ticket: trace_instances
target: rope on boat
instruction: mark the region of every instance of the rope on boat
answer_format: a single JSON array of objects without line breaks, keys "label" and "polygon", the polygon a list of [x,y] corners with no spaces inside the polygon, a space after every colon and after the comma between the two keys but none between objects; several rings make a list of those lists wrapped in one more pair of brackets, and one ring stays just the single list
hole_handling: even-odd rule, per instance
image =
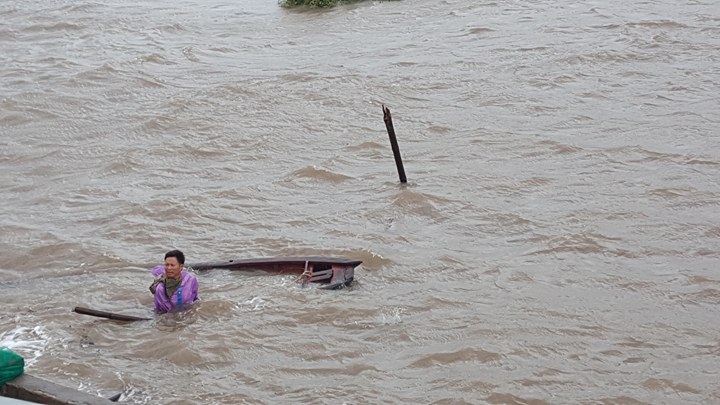
[{"label": "rope on boat", "polygon": [[303,272],[300,277],[302,278],[302,287],[304,287],[308,284],[312,274],[312,271],[308,272],[309,263],[306,259],[305,263],[305,267]]}]

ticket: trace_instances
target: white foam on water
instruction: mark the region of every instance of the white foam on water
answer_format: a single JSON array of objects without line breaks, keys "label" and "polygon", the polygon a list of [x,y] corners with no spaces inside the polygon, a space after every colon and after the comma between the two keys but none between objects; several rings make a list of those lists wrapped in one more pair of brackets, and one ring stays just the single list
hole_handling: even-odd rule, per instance
[{"label": "white foam on water", "polygon": [[245,304],[252,306],[252,311],[258,311],[264,309],[266,303],[265,302],[261,297],[253,297],[252,299],[245,301]]},{"label": "white foam on water", "polygon": [[[115,372],[116,377],[121,381],[123,385],[123,389],[119,398],[117,402],[124,402],[138,394],[138,392],[134,386],[125,381],[124,376],[122,372]],[[144,398],[135,398],[135,403],[142,404],[147,404],[152,398],[148,396]],[[102,396],[104,395],[98,391],[97,396]]]},{"label": "white foam on water", "polygon": [[31,366],[42,355],[50,340],[49,336],[46,332],[44,327],[40,326],[36,326],[32,328],[26,327],[18,327],[13,330],[7,332],[0,335],[0,347],[4,347],[9,349],[23,357],[25,362],[26,367]]},{"label": "white foam on water", "polygon": [[383,325],[389,325],[400,324],[403,320],[402,316],[405,311],[403,308],[393,308],[382,312],[379,316],[381,318],[377,321]]}]

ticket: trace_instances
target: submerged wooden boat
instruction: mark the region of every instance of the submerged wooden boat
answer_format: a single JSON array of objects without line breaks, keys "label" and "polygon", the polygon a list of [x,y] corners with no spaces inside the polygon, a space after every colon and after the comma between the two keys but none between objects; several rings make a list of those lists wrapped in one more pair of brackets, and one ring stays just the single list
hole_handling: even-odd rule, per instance
[{"label": "submerged wooden boat", "polygon": [[[318,256],[293,256],[291,257],[276,257],[249,259],[242,259],[214,262],[205,262],[188,264],[189,268],[196,271],[203,271],[217,269],[240,270],[264,270],[283,274],[294,273],[299,274],[298,280],[304,286],[312,282],[321,284],[320,289],[338,289],[350,285],[354,279],[354,269],[363,261],[345,258]],[[81,307],[74,307],[73,312],[81,314],[121,321],[143,321],[152,320],[150,318],[128,315]]]},{"label": "submerged wooden boat", "polygon": [[216,269],[241,270],[261,270],[282,273],[296,273],[300,274],[299,280],[305,285],[311,282],[325,284],[320,288],[335,289],[350,285],[354,278],[354,269],[363,261],[345,258],[318,256],[290,256],[288,257],[276,257],[232,260],[216,262],[190,263],[189,267],[198,271]]}]

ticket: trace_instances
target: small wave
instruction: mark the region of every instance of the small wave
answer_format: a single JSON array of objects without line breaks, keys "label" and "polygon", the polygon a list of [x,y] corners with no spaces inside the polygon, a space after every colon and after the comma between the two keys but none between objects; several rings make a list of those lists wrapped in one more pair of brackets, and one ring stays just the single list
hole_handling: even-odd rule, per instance
[{"label": "small wave", "polygon": [[150,131],[157,130],[161,130],[170,128],[174,121],[171,117],[164,117],[153,117],[142,123],[143,128]]},{"label": "small wave", "polygon": [[13,113],[0,117],[0,126],[18,126],[26,124],[33,121],[30,117],[15,113]]},{"label": "small wave", "polygon": [[628,161],[633,163],[656,162],[668,162],[678,164],[710,166],[720,166],[720,162],[702,156],[692,155],[685,155],[674,153],[667,153],[648,150],[640,147],[636,147],[610,148],[605,150],[606,153],[611,154],[631,155]]},{"label": "small wave", "polygon": [[545,46],[539,46],[535,47],[522,47],[514,49],[515,51],[524,52],[541,51],[545,51],[550,49],[549,47]]},{"label": "small wave", "polygon": [[17,36],[16,32],[10,30],[4,29],[0,29],[0,41],[5,40],[13,40],[17,38]]},{"label": "small wave", "polygon": [[521,397],[510,394],[502,393],[493,393],[485,400],[490,404],[494,405],[509,404],[522,404],[545,405],[549,405],[549,403],[545,401],[537,399],[525,397]]},{"label": "small wave", "polygon": [[[190,160],[200,160],[207,159],[220,158],[224,157],[228,155],[227,149],[213,142],[204,142],[206,143],[197,146],[189,145],[184,149],[187,151],[187,158]],[[233,169],[228,169],[231,171]]]},{"label": "small wave", "polygon": [[212,47],[207,49],[209,50],[207,51],[217,52],[226,54],[233,53],[237,53],[237,51],[235,49],[227,47]]},{"label": "small wave", "polygon": [[698,284],[720,284],[720,280],[717,280],[702,276],[691,276],[687,279],[689,285]]},{"label": "small wave", "polygon": [[716,166],[720,165],[720,162],[704,159],[690,157],[686,158],[685,163],[689,165],[699,165]]},{"label": "small wave", "polygon": [[581,152],[584,150],[579,147],[565,144],[553,141],[543,141],[539,143],[542,145],[549,146],[555,153],[560,154],[567,154]]},{"label": "small wave", "polygon": [[137,80],[140,84],[142,87],[151,88],[161,88],[166,87],[166,85],[161,79],[157,79],[153,78],[152,79],[142,78],[138,78]]},{"label": "small wave", "polygon": [[597,25],[591,26],[591,28],[596,29],[617,29],[622,27],[622,25],[618,24],[607,24],[605,25]]},{"label": "small wave", "polygon": [[368,269],[376,269],[386,267],[396,263],[392,260],[384,257],[377,253],[367,250],[359,249],[357,250],[350,250],[342,251],[339,253],[341,256],[348,257],[362,261],[363,268]]},{"label": "small wave", "polygon": [[422,368],[430,368],[437,364],[445,365],[462,362],[472,362],[485,363],[499,361],[502,357],[499,353],[491,352],[480,349],[475,349],[467,348],[455,352],[439,353],[428,355],[412,363],[411,367]]},{"label": "small wave", "polygon": [[544,177],[535,176],[524,180],[520,182],[520,185],[528,187],[531,187],[546,186],[554,182],[554,179]]},{"label": "small wave", "polygon": [[578,77],[578,76],[574,75],[562,74],[557,76],[556,76],[551,79],[551,83],[557,86],[561,86],[563,84],[576,82]]},{"label": "small wave", "polygon": [[376,142],[363,142],[362,144],[347,147],[346,149],[350,151],[355,151],[376,150],[384,150],[388,148],[386,146]]},{"label": "small wave", "polygon": [[184,47],[182,51],[183,55],[190,61],[195,62],[200,62],[200,59],[196,56],[192,47]]},{"label": "small wave", "polygon": [[500,226],[507,229],[524,229],[533,223],[532,221],[526,218],[521,216],[514,213],[496,213],[492,215],[492,220]]},{"label": "small wave", "polygon": [[610,254],[625,257],[634,257],[633,253],[621,248],[612,249],[604,245],[603,242],[621,242],[620,238],[615,238],[592,232],[586,232],[577,234],[570,234],[551,238],[547,243],[548,247],[527,253],[533,255],[546,254],[569,253],[594,254]]},{"label": "small wave", "polygon": [[244,304],[245,305],[250,308],[251,311],[259,311],[265,308],[266,304],[266,302],[263,298],[256,296],[257,297],[252,297],[252,298],[245,301]]},{"label": "small wave", "polygon": [[118,73],[118,70],[106,63],[101,66],[88,70],[82,71],[77,73],[74,78],[77,82],[82,83],[89,81],[105,81],[114,76]]},{"label": "small wave", "polygon": [[23,31],[31,32],[54,31],[75,31],[84,29],[84,27],[76,24],[68,23],[64,23],[60,22],[62,23],[58,23],[51,25],[33,25],[24,29]]},{"label": "small wave", "polygon": [[352,179],[352,177],[336,173],[326,169],[313,166],[303,168],[292,173],[291,177],[292,179],[303,178],[308,178],[318,180],[323,182],[336,183],[334,184],[340,183]]},{"label": "small wave", "polygon": [[629,337],[622,342],[615,343],[619,346],[625,347],[640,348],[647,348],[654,349],[658,347],[657,345],[637,339],[633,337]]},{"label": "small wave", "polygon": [[700,303],[714,304],[715,305],[720,304],[720,290],[712,288],[707,288],[700,291],[690,294],[685,295],[684,299],[685,298],[690,302],[695,304]]},{"label": "small wave", "polygon": [[574,383],[570,380],[564,380],[542,379],[522,379],[515,382],[525,387],[545,387],[555,385],[566,385]]},{"label": "small wave", "polygon": [[702,391],[683,383],[677,383],[673,381],[668,379],[663,379],[651,378],[642,383],[645,388],[656,391],[661,391],[670,394],[682,392],[687,393],[701,394]]},{"label": "small wave", "polygon": [[390,64],[393,66],[404,67],[411,67],[419,65],[418,63],[413,62],[409,62],[401,61],[403,62],[398,62]]},{"label": "small wave", "polygon": [[610,397],[598,398],[594,403],[603,404],[620,404],[641,405],[650,405],[649,403],[641,401],[635,398],[627,396],[620,396],[616,397]]},{"label": "small wave", "polygon": [[438,134],[448,134],[453,132],[453,128],[451,128],[446,126],[434,125],[430,125],[427,129],[428,131],[437,133]]},{"label": "small wave", "polygon": [[679,29],[688,28],[688,26],[684,24],[672,21],[666,20],[659,21],[648,21],[634,22],[626,23],[625,26],[629,27],[652,28],[675,29]]},{"label": "small wave", "polygon": [[280,75],[279,79],[283,82],[287,81],[288,82],[297,82],[301,83],[305,82],[309,82],[317,79],[317,75],[313,73],[290,73],[286,74]]},{"label": "small wave", "polygon": [[158,25],[160,26],[153,27],[153,30],[170,33],[183,32],[187,31],[182,25],[178,23],[173,23],[175,24]]},{"label": "small wave", "polygon": [[467,31],[467,35],[475,35],[487,33],[492,32],[496,31],[495,30],[485,27],[473,27],[475,28],[471,28]]},{"label": "small wave", "polygon": [[393,199],[393,205],[404,209],[408,209],[415,214],[432,218],[442,218],[444,215],[440,215],[440,211],[436,206],[443,206],[451,203],[451,201],[445,198],[424,193],[420,193],[408,190],[403,190]]},{"label": "small wave", "polygon": [[388,312],[384,311],[377,316],[376,323],[382,325],[396,325],[402,323],[404,310],[403,308],[393,308]]},{"label": "small wave", "polygon": [[174,64],[174,62],[171,62],[167,60],[168,59],[163,56],[155,53],[147,55],[146,55],[136,58],[142,63],[152,63],[168,65],[169,64]]},{"label": "small wave", "polygon": [[649,291],[653,290],[656,286],[654,283],[643,281],[635,280],[631,280],[622,278],[611,283],[620,288],[635,292]]},{"label": "small wave", "polygon": [[632,71],[626,71],[628,72],[624,72],[620,75],[623,77],[630,78],[640,78],[645,79],[654,77],[653,76],[653,74],[648,72]]},{"label": "small wave", "polygon": [[687,195],[688,190],[684,190],[674,189],[664,188],[666,189],[653,189],[648,191],[648,194],[652,196],[657,196],[662,198],[666,200],[669,200]]},{"label": "small wave", "polygon": [[115,174],[117,173],[124,174],[136,172],[140,169],[142,165],[134,160],[131,156],[126,155],[122,155],[117,158],[109,163],[106,167],[106,172]]},{"label": "small wave", "polygon": [[601,52],[596,52],[573,56],[562,59],[561,62],[571,65],[582,65],[602,63],[620,63],[632,61],[640,61],[649,60],[649,56],[631,52],[605,51],[599,51]]}]

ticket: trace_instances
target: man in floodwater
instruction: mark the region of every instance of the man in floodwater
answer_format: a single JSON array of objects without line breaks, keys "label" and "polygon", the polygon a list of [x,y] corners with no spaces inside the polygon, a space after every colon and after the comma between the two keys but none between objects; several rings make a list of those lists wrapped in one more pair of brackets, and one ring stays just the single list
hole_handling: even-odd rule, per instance
[{"label": "man in floodwater", "polygon": [[198,291],[199,285],[196,277],[192,274],[183,270],[184,266],[185,258],[184,254],[179,250],[171,250],[165,254],[164,261],[164,265],[160,265],[156,266],[152,269],[152,273],[155,278],[149,289],[154,296],[154,303],[156,311],[162,313],[168,312],[176,308],[181,308],[184,304],[188,304],[198,300]]}]

